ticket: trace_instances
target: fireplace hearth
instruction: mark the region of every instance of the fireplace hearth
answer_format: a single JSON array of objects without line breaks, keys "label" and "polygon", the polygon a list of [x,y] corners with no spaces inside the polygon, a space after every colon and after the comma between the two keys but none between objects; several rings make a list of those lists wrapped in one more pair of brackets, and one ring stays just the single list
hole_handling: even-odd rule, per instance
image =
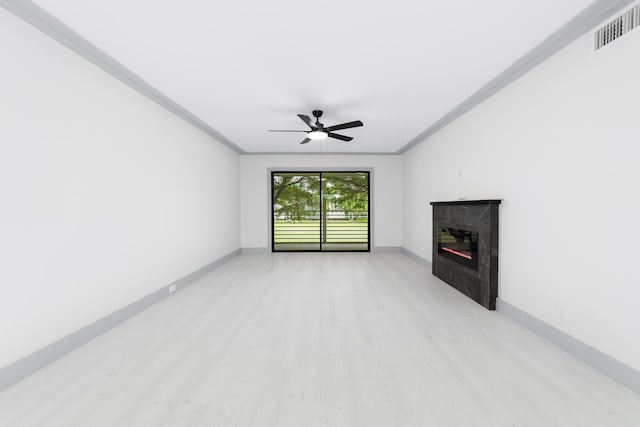
[{"label": "fireplace hearth", "polygon": [[464,200],[466,201],[432,202],[433,210],[433,242],[432,273],[453,287],[490,310],[495,310],[495,302],[497,297],[498,283],[498,209],[501,200]]}]

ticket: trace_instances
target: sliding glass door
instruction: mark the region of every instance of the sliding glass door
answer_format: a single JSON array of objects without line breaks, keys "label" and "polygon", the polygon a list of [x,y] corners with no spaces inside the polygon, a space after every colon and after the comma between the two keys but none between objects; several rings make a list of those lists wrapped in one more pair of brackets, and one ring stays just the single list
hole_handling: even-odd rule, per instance
[{"label": "sliding glass door", "polygon": [[370,181],[369,172],[271,172],[272,196],[272,248],[273,252],[284,251],[370,251],[369,206],[369,195]]}]

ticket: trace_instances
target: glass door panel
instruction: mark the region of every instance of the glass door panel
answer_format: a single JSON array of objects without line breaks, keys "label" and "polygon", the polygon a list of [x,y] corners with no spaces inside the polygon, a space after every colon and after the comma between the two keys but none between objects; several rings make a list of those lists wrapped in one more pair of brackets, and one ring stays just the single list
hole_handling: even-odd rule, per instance
[{"label": "glass door panel", "polygon": [[320,173],[301,173],[273,172],[272,177],[273,222],[272,245],[272,251],[320,251],[320,246]]},{"label": "glass door panel", "polygon": [[323,172],[321,176],[322,194],[321,224],[322,250],[327,251],[369,251],[369,172]]}]

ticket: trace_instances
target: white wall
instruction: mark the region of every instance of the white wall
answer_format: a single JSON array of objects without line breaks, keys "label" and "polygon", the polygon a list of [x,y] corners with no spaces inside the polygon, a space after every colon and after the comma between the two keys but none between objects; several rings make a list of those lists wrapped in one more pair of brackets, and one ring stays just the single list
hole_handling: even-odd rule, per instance
[{"label": "white wall", "polygon": [[239,155],[174,116],[12,15],[0,8],[0,289],[0,368],[239,248]]},{"label": "white wall", "polygon": [[640,369],[639,325],[640,279],[637,268],[640,254],[640,75],[640,30],[636,30],[598,52],[593,52],[593,35],[586,35],[404,156],[404,247],[427,259],[431,260],[431,201],[497,198],[504,199],[501,207],[499,296],[505,301],[635,368]]},{"label": "white wall", "polygon": [[397,155],[244,155],[241,158],[241,246],[245,248],[268,247],[270,240],[270,184],[269,168],[316,168],[320,171],[324,168],[348,168],[356,170],[360,168],[372,168],[371,182],[372,192],[372,247],[401,247],[402,221],[402,157]]}]

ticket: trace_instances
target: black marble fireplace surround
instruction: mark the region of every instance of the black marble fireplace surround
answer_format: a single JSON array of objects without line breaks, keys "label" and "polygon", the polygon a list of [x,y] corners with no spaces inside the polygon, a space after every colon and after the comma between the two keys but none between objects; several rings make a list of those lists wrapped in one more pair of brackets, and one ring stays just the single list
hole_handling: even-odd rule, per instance
[{"label": "black marble fireplace surround", "polygon": [[433,240],[432,273],[489,310],[495,310],[498,286],[498,211],[500,200],[463,200],[465,201],[431,202],[433,209]]}]

